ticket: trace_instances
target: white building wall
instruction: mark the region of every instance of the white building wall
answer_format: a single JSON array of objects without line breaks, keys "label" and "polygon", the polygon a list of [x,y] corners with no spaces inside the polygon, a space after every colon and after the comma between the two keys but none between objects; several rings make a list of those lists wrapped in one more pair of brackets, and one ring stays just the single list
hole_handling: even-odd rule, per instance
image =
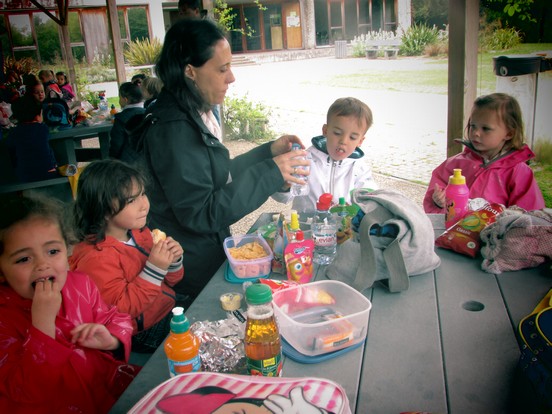
[{"label": "white building wall", "polygon": [[411,4],[411,0],[398,0],[398,15],[397,20],[398,24],[398,28],[406,31],[412,24]]}]

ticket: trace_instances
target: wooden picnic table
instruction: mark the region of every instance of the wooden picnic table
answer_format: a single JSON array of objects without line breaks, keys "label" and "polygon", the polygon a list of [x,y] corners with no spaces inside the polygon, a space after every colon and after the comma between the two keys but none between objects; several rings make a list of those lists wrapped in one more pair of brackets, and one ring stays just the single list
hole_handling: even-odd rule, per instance
[{"label": "wooden picnic table", "polygon": [[[283,377],[318,377],[330,379],[342,385],[347,393],[353,413],[398,413],[408,411],[421,411],[435,413],[502,413],[510,411],[512,384],[519,351],[514,332],[519,321],[530,312],[552,285],[550,274],[539,268],[493,275],[480,270],[480,261],[442,248],[435,248],[442,262],[440,267],[431,272],[411,278],[409,290],[399,293],[389,293],[380,283],[362,292],[372,303],[366,340],[363,346],[332,359],[314,364],[303,364],[284,357]],[[141,371],[112,409],[111,413],[125,413],[153,388],[170,377],[166,358],[162,345],[150,358]],[[241,286],[224,281],[224,263],[189,309],[185,312],[190,322],[222,319],[226,316],[219,304],[219,296],[226,292],[240,290]],[[436,237],[444,231],[443,215],[430,215]],[[255,224],[267,222],[273,215],[264,213]],[[325,279],[323,266],[316,270],[316,280]],[[283,275],[272,275],[281,280]]]},{"label": "wooden picnic table", "polygon": [[109,157],[110,132],[113,124],[109,121],[105,121],[97,124],[88,126],[82,125],[78,125],[74,127],[57,131],[50,132],[50,144],[54,152],[59,165],[70,164],[75,164],[79,161],[77,153],[81,147],[81,141],[85,139],[97,137],[99,141],[99,158],[104,159]]}]

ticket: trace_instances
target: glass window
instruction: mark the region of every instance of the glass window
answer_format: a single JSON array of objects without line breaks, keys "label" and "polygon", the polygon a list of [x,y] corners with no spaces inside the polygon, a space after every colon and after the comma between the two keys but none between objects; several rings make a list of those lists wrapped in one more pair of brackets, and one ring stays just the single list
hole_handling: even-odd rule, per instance
[{"label": "glass window", "polygon": [[59,25],[44,13],[33,13],[33,20],[41,62],[44,64],[54,64],[62,58],[60,35],[59,34]]},{"label": "glass window", "polygon": [[145,7],[133,7],[128,9],[128,22],[130,34],[130,40],[133,41],[138,39],[142,39],[149,38],[149,32],[147,14]]},{"label": "glass window", "polygon": [[119,9],[118,12],[118,16],[121,40],[126,41],[124,40],[129,41],[129,36],[128,36],[126,24],[125,19],[125,9]]},{"label": "glass window", "polygon": [[32,33],[30,17],[28,14],[23,14],[19,15],[12,15],[8,16],[9,20],[11,34],[14,48],[21,47],[35,46],[33,37]]},{"label": "glass window", "polygon": [[68,19],[68,27],[69,35],[71,43],[76,43],[83,42],[83,38],[81,30],[80,19],[78,12],[69,12]]}]

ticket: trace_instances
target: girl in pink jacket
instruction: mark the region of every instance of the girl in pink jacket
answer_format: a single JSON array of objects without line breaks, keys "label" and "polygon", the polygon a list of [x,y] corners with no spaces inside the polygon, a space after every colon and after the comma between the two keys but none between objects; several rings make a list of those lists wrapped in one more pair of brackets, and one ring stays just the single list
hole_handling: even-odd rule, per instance
[{"label": "girl in pink jacket", "polygon": [[176,296],[172,286],[182,279],[184,272],[182,264],[183,248],[171,236],[154,244],[151,231],[145,226],[150,204],[145,192],[145,178],[138,170],[119,160],[108,159],[90,163],[80,175],[74,213],[79,242],[74,248],[69,260],[71,269],[88,273],[98,286],[103,298],[108,304],[116,305],[119,311],[131,314],[134,331],[131,350],[138,352],[153,352],[164,340],[170,330],[171,309],[175,306]]},{"label": "girl in pink jacket", "polygon": [[527,161],[534,158],[534,154],[524,142],[524,130],[521,110],[516,98],[502,93],[494,93],[476,98],[466,129],[467,140],[458,141],[465,145],[463,152],[449,158],[434,170],[423,202],[425,213],[444,213],[444,190],[455,168],[461,168],[470,192],[470,199],[483,198],[489,202],[500,203],[507,207],[516,205],[527,210],[535,210],[545,208],[544,199]]},{"label": "girl in pink jacket", "polygon": [[130,352],[131,325],[129,317],[103,301],[95,285],[86,275],[79,272],[68,272],[67,253],[68,231],[63,219],[63,207],[54,201],[37,198],[16,197],[3,201],[0,207],[0,297],[0,407],[1,413],[107,413],[139,370],[127,363]]}]

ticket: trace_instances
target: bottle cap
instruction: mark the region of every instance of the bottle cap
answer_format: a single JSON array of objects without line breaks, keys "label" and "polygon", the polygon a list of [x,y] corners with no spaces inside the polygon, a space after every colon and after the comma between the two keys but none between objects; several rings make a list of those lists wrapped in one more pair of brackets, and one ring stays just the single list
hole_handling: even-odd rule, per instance
[{"label": "bottle cap", "polygon": [[299,222],[298,215],[296,210],[291,210],[291,218],[290,229],[293,230],[298,230],[300,227]]},{"label": "bottle cap", "polygon": [[304,239],[304,235],[303,231],[299,229],[299,230],[296,231],[295,236],[296,241],[303,241]]},{"label": "bottle cap", "polygon": [[293,143],[292,146],[291,150],[293,151],[298,150],[299,150],[301,149],[301,145],[297,143]]},{"label": "bottle cap", "polygon": [[330,193],[325,193],[320,196],[316,206],[317,210],[329,210],[333,197]]},{"label": "bottle cap", "polygon": [[449,177],[449,184],[457,185],[461,185],[466,183],[466,179],[465,178],[462,174],[462,170],[460,169],[453,169],[453,173],[454,174]]},{"label": "bottle cap", "polygon": [[246,296],[246,300],[249,304],[256,305],[267,303],[272,300],[272,293],[271,289],[268,285],[256,283],[247,287],[245,294]]},{"label": "bottle cap", "polygon": [[184,333],[188,331],[189,327],[189,322],[184,313],[184,307],[176,307],[172,309],[173,316],[170,322],[170,330],[174,333]]},{"label": "bottle cap", "polygon": [[340,206],[344,206],[346,205],[345,198],[346,197],[340,197],[339,200],[339,204]]}]

